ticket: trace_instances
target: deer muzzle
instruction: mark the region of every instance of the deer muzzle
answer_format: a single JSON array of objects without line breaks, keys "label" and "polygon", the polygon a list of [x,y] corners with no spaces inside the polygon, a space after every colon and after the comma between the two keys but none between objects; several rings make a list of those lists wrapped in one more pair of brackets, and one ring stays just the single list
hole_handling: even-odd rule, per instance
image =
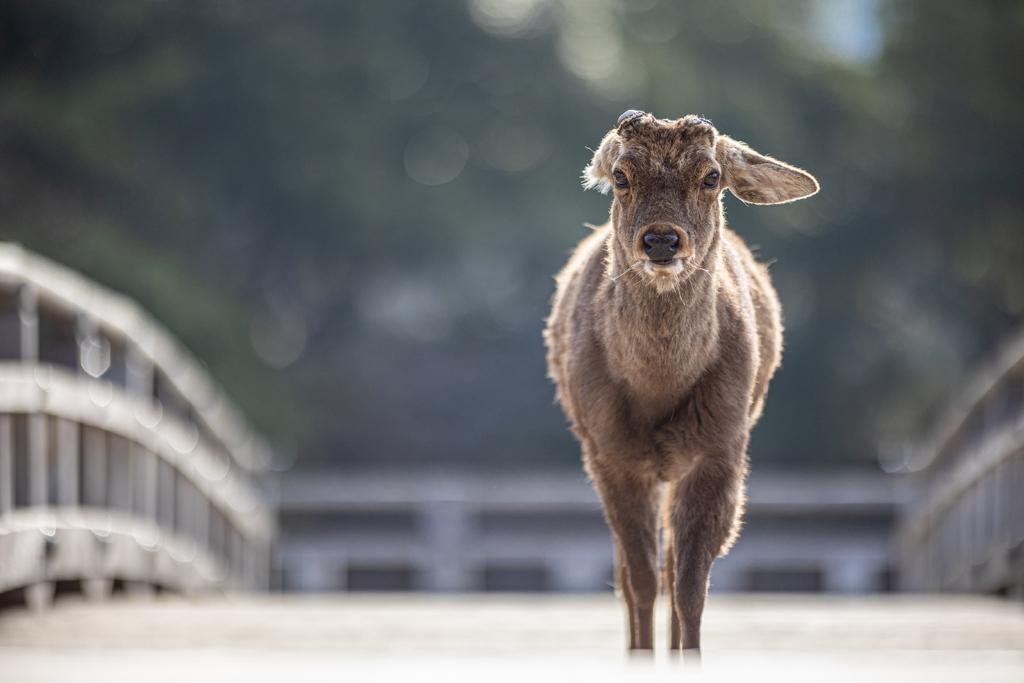
[{"label": "deer muzzle", "polygon": [[682,230],[676,226],[662,223],[649,226],[640,232],[637,247],[648,259],[657,265],[667,265],[676,259],[685,259],[692,255],[693,251],[688,235]]}]

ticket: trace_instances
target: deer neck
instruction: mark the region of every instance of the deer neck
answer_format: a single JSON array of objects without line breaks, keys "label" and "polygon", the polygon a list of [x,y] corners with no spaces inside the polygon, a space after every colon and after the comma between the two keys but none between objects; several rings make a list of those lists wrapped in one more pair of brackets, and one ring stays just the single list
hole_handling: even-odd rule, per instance
[{"label": "deer neck", "polygon": [[689,388],[716,357],[718,345],[717,276],[721,266],[722,237],[720,231],[695,271],[688,265],[689,277],[678,279],[673,287],[659,289],[650,283],[651,275],[645,274],[640,265],[632,267],[628,255],[612,234],[609,240],[605,311],[607,323],[603,337],[616,374],[640,393],[653,398],[660,394],[671,400],[671,396]]}]

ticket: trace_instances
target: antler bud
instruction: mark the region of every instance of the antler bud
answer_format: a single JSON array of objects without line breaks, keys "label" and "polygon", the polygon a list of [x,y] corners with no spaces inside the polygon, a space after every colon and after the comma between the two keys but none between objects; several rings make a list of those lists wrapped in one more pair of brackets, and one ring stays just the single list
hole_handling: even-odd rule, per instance
[{"label": "antler bud", "polygon": [[647,115],[645,112],[637,110],[628,110],[619,117],[617,125],[620,130],[625,126],[634,122],[638,119]]}]

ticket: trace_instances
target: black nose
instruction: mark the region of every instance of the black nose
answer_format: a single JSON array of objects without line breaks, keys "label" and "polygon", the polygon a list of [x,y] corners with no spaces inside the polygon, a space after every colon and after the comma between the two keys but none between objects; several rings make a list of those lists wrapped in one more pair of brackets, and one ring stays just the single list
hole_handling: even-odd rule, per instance
[{"label": "black nose", "polygon": [[678,249],[679,237],[675,234],[670,234],[662,235],[650,233],[643,238],[645,252],[652,261],[668,261],[673,259]]}]

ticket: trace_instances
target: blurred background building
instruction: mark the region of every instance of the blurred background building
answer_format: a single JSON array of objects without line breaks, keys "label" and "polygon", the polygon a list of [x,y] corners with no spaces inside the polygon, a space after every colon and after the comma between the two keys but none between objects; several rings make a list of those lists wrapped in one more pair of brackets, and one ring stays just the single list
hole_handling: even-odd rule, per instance
[{"label": "blurred background building", "polygon": [[[210,550],[201,575],[298,590],[391,588],[596,590],[608,585],[609,539],[545,370],[541,332],[556,273],[572,247],[607,216],[609,198],[581,190],[578,178],[594,147],[626,108],[672,118],[692,113],[710,118],[721,131],[816,175],[823,191],[808,202],[753,208],[726,196],[729,223],[770,267],[785,310],[786,351],[751,443],[751,504],[741,541],[714,570],[714,588],[865,592],[893,586],[1009,591],[1019,539],[1008,532],[1024,513],[1006,506],[1019,458],[1009,445],[1014,429],[990,417],[1011,404],[971,395],[959,416],[942,417],[971,369],[1024,323],[1024,12],[1003,0],[720,0],[714,3],[665,0],[390,0],[346,4],[327,0],[6,0],[0,8],[0,235],[139,302],[196,361],[149,355],[147,336],[72,297],[57,306],[41,284],[35,300],[12,274],[0,336],[17,359],[37,305],[41,378],[21,360],[8,361],[20,393],[0,431],[14,462],[9,508],[68,500],[60,468],[26,479],[18,459],[86,434],[112,433],[106,444],[172,468],[263,557],[267,512],[235,510],[226,480],[249,492],[264,466],[280,479],[281,532],[272,577],[236,569],[214,516],[174,528]],[[81,398],[90,412],[48,413],[39,381],[71,391],[111,391],[108,406],[128,406],[131,430]],[[273,445],[267,463],[236,450],[253,432],[206,415],[208,386],[217,386]],[[219,484],[189,473],[189,457],[161,447],[164,427],[229,469]],[[164,414],[153,435],[134,416],[136,393],[158,398]],[[921,449],[909,447],[937,424],[967,426]],[[151,380],[127,374],[136,346],[155,368]],[[166,515],[160,495],[125,511],[142,517]]]},{"label": "blurred background building", "polygon": [[269,450],[195,359],[133,302],[16,245],[0,243],[0,592],[12,600],[22,592],[29,603],[43,607],[58,592],[82,592],[100,599],[119,586],[137,593],[163,589],[190,594],[227,589],[264,589],[268,586],[270,551],[276,522],[254,481],[267,467]]}]

